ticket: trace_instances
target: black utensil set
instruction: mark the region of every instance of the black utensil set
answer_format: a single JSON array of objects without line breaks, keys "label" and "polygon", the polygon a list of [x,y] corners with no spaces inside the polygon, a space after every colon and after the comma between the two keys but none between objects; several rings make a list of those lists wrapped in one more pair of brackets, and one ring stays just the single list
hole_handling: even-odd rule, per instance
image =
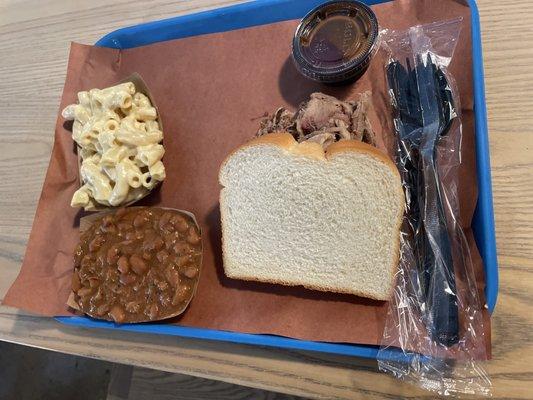
[{"label": "black utensil set", "polygon": [[452,249],[444,203],[445,196],[439,174],[439,169],[436,153],[441,137],[447,134],[454,120],[457,116],[453,94],[445,71],[439,66],[435,56],[428,52],[424,54],[416,54],[413,66],[408,58],[404,64],[395,59],[387,65],[387,79],[394,109],[394,122],[398,138],[398,156],[405,182],[408,211],[407,218],[411,231],[411,242],[417,266],[418,279],[424,300],[423,306],[427,312],[425,323],[433,339],[437,342],[448,347],[457,343],[459,339],[459,321],[456,285]]}]

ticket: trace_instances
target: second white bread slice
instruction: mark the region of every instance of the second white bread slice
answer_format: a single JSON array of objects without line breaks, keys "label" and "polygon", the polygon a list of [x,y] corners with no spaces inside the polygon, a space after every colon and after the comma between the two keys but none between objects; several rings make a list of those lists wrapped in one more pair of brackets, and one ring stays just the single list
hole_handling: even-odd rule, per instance
[{"label": "second white bread slice", "polygon": [[223,245],[223,262],[226,275],[233,278],[291,285],[300,285],[317,290],[348,293],[381,300],[388,300],[399,255],[399,237],[404,205],[404,197],[399,173],[391,160],[377,149],[361,142],[348,140],[334,143],[324,152],[318,143],[297,143],[289,133],[275,133],[255,139],[233,152],[224,162],[220,169],[219,180],[223,188],[220,195]]}]

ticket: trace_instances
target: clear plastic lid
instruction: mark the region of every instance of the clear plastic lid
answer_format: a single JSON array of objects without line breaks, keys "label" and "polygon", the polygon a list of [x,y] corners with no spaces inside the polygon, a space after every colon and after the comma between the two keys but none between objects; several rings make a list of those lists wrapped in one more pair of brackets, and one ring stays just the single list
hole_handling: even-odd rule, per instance
[{"label": "clear plastic lid", "polygon": [[331,1],[317,7],[311,11],[303,18],[296,31],[293,40],[293,57],[298,70],[304,75],[313,80],[328,83],[340,82],[358,78],[364,73],[377,49],[378,35],[378,24],[376,16],[370,8],[364,4],[356,1]]}]

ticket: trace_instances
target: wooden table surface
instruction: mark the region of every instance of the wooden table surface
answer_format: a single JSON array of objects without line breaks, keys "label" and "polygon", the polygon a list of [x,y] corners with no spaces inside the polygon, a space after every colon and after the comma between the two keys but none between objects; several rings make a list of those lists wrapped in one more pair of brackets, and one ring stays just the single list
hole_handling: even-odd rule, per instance
[{"label": "wooden table surface", "polygon": [[[0,0],[0,111],[3,121],[0,125],[0,170],[5,183],[0,186],[0,300],[15,278],[20,267],[52,147],[53,133],[65,75],[70,41],[92,44],[104,34],[124,26],[236,3],[230,0],[151,1],[148,8],[142,0],[94,1],[28,0]],[[500,286],[498,302],[493,318],[493,360],[485,366],[492,379],[495,399],[533,399],[533,155],[533,66],[533,2],[529,0],[479,0],[483,32],[484,56],[500,274]],[[309,397],[332,398],[433,398],[430,394],[377,372],[376,363],[353,358],[152,335],[66,327],[48,318],[32,316],[14,309],[0,306],[0,340],[139,366],[209,378]]]}]

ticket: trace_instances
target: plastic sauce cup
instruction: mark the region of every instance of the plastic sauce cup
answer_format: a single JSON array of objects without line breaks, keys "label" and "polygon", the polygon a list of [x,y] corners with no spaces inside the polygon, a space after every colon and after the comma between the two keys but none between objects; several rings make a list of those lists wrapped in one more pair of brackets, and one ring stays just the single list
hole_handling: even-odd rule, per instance
[{"label": "plastic sauce cup", "polygon": [[340,1],[336,0],[325,3],[311,10],[302,20],[296,30],[293,40],[292,53],[295,64],[300,73],[312,80],[325,83],[339,83],[356,80],[363,75],[378,48],[378,36],[379,28],[377,18],[371,9],[364,4],[357,1]]}]

